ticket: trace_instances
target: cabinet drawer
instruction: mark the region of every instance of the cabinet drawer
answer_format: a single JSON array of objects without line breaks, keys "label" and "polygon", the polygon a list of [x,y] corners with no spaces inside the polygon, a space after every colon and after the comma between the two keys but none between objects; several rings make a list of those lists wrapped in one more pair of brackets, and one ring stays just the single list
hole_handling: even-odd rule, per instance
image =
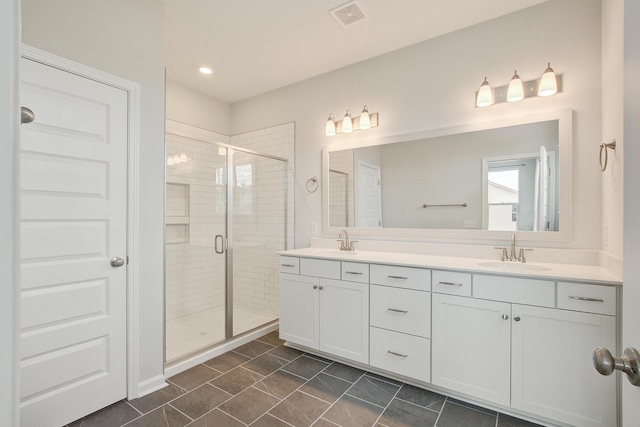
[{"label": "cabinet drawer", "polygon": [[616,315],[616,288],[611,286],[591,285],[578,283],[558,282],[558,287],[557,291],[558,295],[557,303],[559,308],[563,309],[609,315]]},{"label": "cabinet drawer", "polygon": [[555,307],[555,287],[553,281],[496,276],[473,274],[473,296],[477,298],[539,306],[550,307]]},{"label": "cabinet drawer", "polygon": [[372,264],[370,267],[370,280],[372,284],[376,284],[390,286],[427,291],[431,290],[431,277],[430,270],[426,269]]},{"label": "cabinet drawer", "polygon": [[464,273],[445,271],[434,270],[432,274],[432,292],[458,295],[463,296],[471,296],[471,273]]},{"label": "cabinet drawer", "polygon": [[430,382],[430,340],[428,339],[372,327],[370,329],[370,364],[378,368],[414,379],[427,382]]},{"label": "cabinet drawer", "polygon": [[370,321],[373,326],[428,338],[430,336],[431,310],[431,294],[427,292],[374,285],[370,285]]},{"label": "cabinet drawer", "polygon": [[284,273],[297,274],[300,272],[299,268],[300,262],[299,264],[300,259],[296,257],[280,256],[279,259],[279,271]]},{"label": "cabinet drawer", "polygon": [[369,264],[348,262],[342,262],[342,280],[363,283],[369,283]]},{"label": "cabinet drawer", "polygon": [[300,273],[301,275],[332,279],[340,280],[341,276],[341,265],[340,261],[304,258],[300,258]]}]

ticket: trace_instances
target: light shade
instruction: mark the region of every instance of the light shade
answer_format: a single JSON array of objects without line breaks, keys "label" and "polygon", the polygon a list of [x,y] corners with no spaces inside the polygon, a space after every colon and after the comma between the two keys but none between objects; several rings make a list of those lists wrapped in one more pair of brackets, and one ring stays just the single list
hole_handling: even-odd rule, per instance
[{"label": "light shade", "polygon": [[371,126],[370,116],[368,110],[367,106],[365,105],[360,116],[359,123],[359,128],[362,129],[369,129]]},{"label": "light shade", "polygon": [[325,130],[325,135],[328,136],[334,136],[336,133],[336,126],[333,115],[331,114],[330,114],[327,120]]},{"label": "light shade", "polygon": [[514,75],[510,81],[507,93],[507,102],[516,102],[522,100],[524,97],[524,90],[522,81],[518,75],[516,71],[518,70],[514,71]]},{"label": "light shade", "polygon": [[479,107],[484,107],[489,106],[493,104],[493,94],[490,86],[488,82],[486,77],[480,88],[477,95],[476,106]]},{"label": "light shade", "polygon": [[347,110],[343,119],[342,124],[342,132],[344,133],[348,133],[352,132],[353,128],[352,123],[352,119],[350,114],[350,110]]},{"label": "light shade", "polygon": [[553,69],[550,67],[550,63],[548,63],[548,66],[543,75],[540,81],[540,84],[538,90],[538,96],[549,96],[554,95],[557,91],[557,79]]}]

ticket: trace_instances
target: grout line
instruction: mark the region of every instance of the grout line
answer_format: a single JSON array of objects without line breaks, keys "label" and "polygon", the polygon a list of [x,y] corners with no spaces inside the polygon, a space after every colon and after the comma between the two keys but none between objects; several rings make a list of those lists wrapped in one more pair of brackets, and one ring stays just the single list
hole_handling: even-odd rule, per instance
[{"label": "grout line", "polygon": [[142,415],[146,415],[143,413],[130,403],[128,400],[124,399],[124,402],[131,407],[136,411]]},{"label": "grout line", "polygon": [[[426,407],[415,403],[398,397],[394,397],[395,399],[411,405],[416,406],[423,409],[429,410],[433,412],[438,413],[442,410],[438,411],[437,411],[429,407]],[[443,408],[444,406],[444,402],[442,406]]]},{"label": "grout line", "polygon": [[375,422],[373,424],[375,427],[376,423],[378,423],[380,419],[393,401],[395,399],[402,387],[399,387],[396,391],[393,396],[389,401],[377,418]]},{"label": "grout line", "polygon": [[434,426],[437,426],[439,421],[441,417],[447,402],[448,402],[449,397],[445,396],[445,401],[444,401],[441,409],[436,419]]},{"label": "grout line", "polygon": [[166,406],[170,406],[174,409],[188,418],[189,420],[193,421],[194,419],[174,406],[169,403],[166,404],[162,406],[168,405]]},{"label": "grout line", "polygon": [[353,382],[349,388],[344,392],[321,414],[320,415],[317,419],[319,419],[323,417],[327,412],[333,408],[336,403],[342,399],[353,386],[363,377],[364,377],[365,373],[363,371],[363,374],[358,377],[358,379]]}]

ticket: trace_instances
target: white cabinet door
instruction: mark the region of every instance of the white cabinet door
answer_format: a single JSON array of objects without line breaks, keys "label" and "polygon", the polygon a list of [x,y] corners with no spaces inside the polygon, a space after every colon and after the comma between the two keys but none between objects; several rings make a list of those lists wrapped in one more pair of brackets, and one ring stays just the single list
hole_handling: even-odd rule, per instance
[{"label": "white cabinet door", "polygon": [[432,294],[432,383],[462,393],[502,405],[510,406],[510,304],[442,294]]},{"label": "white cabinet door", "polygon": [[351,282],[326,279],[320,279],[320,350],[334,355],[363,363],[369,363],[369,285]]},{"label": "white cabinet door", "polygon": [[318,322],[319,314],[319,278],[310,277],[284,273],[280,273],[280,338],[295,343],[311,348],[319,349],[319,326]]},{"label": "white cabinet door", "polygon": [[616,376],[602,376],[593,369],[591,354],[598,345],[615,350],[615,318],[611,316],[591,314],[518,305],[513,305],[512,342],[512,407],[521,410],[576,426],[587,427],[616,426]]}]

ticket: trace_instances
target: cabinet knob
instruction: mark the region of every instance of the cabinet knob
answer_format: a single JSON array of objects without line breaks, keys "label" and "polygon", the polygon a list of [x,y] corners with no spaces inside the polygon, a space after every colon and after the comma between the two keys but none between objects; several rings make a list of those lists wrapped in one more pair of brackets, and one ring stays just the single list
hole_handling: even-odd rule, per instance
[{"label": "cabinet knob", "polygon": [[518,316],[516,316],[515,318],[514,316],[514,321],[518,322],[522,319]]},{"label": "cabinet knob", "polygon": [[319,286],[319,290],[323,290],[325,288],[323,286]]},{"label": "cabinet knob", "polygon": [[317,285],[313,285],[313,289],[318,289],[318,286]]},{"label": "cabinet knob", "polygon": [[506,314],[504,314],[500,317],[504,320],[508,320],[509,318],[510,317]]},{"label": "cabinet knob", "polygon": [[640,353],[633,347],[625,349],[623,357],[614,357],[607,348],[597,347],[593,354],[593,363],[596,370],[601,374],[606,376],[610,375],[616,370],[620,370],[626,373],[630,383],[636,386],[640,386],[640,373],[639,369],[640,363]]}]

